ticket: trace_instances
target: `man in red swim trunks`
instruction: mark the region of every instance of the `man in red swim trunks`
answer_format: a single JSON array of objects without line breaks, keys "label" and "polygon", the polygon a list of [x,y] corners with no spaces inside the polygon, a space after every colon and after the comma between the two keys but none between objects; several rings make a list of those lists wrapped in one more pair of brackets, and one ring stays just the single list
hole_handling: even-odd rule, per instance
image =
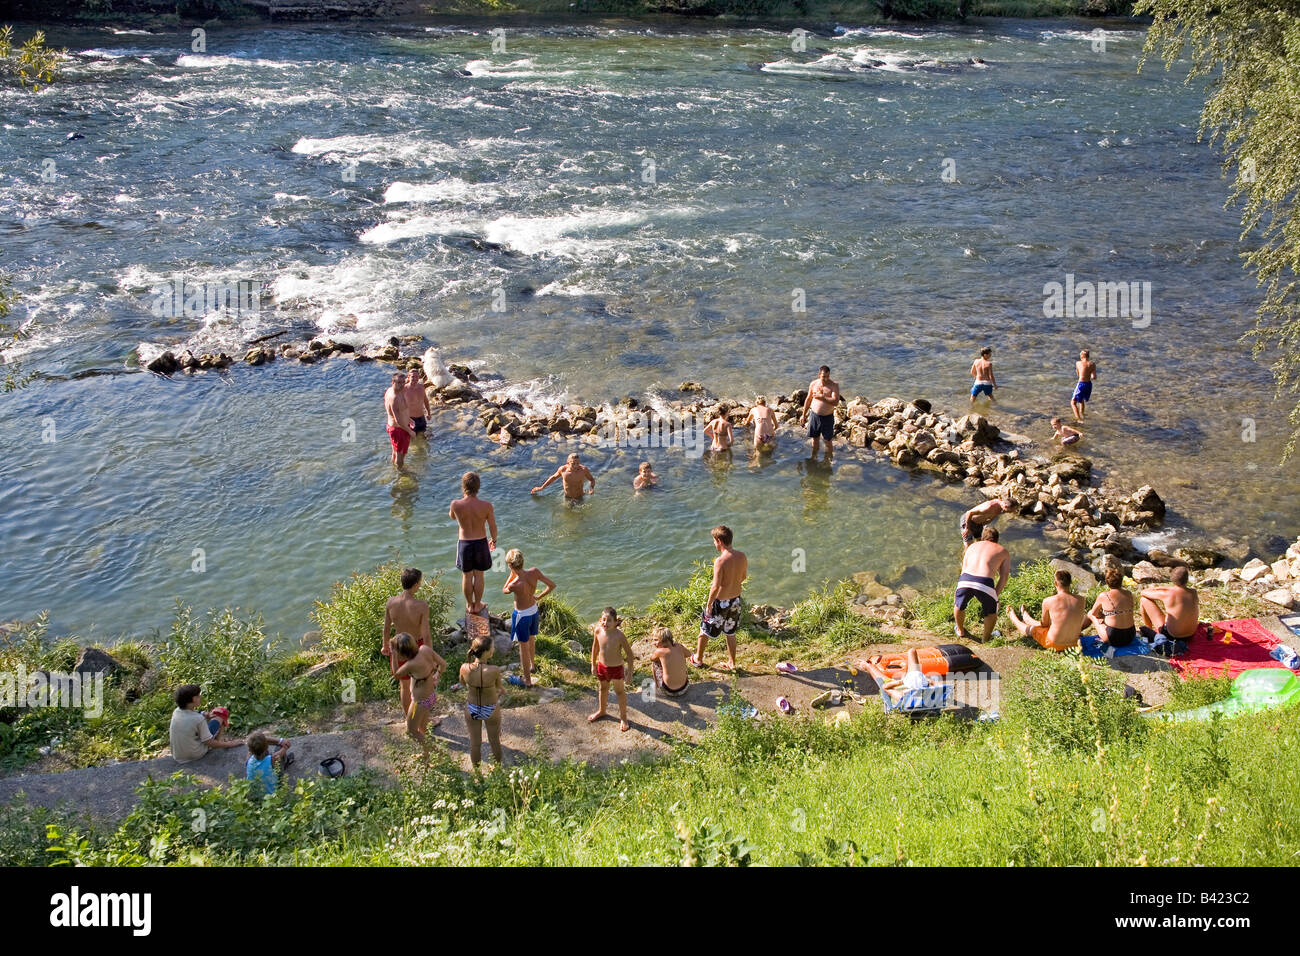
[{"label": "man in red swim trunks", "polygon": [[408,403],[405,393],[405,376],[400,372],[395,372],[392,376],[390,387],[385,393],[384,401],[387,418],[387,430],[393,450],[392,461],[399,470],[403,467],[406,454],[415,431],[411,425]]}]

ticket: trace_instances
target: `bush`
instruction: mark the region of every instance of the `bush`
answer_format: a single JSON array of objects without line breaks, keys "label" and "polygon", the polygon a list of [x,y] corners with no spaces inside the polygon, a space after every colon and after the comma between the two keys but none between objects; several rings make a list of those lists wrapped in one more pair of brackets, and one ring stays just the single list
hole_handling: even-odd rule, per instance
[{"label": "bush", "polygon": [[233,726],[248,727],[264,723],[275,714],[267,708],[261,689],[272,659],[260,616],[241,618],[231,609],[209,611],[204,620],[196,620],[191,609],[178,603],[170,634],[159,655],[160,664],[169,684],[168,691],[187,683],[202,685],[204,705],[213,706],[219,704],[230,708]]},{"label": "bush", "polygon": [[1036,742],[1044,742],[1050,748],[1068,751],[1097,751],[1122,741],[1132,745],[1148,727],[1137,712],[1136,699],[1124,697],[1124,676],[1109,669],[1104,663],[1084,658],[1075,647],[1067,652],[1034,655],[1024,660],[1011,682],[1004,710],[1012,728],[1029,730]]},{"label": "bush", "polygon": [[697,626],[712,584],[712,567],[704,561],[698,561],[693,564],[691,576],[684,588],[664,588],[653,598],[646,610],[646,614],[655,624],[671,628],[675,631],[681,628]]},{"label": "bush", "polygon": [[[312,616],[321,630],[321,647],[345,654],[338,673],[356,681],[358,699],[384,697],[392,691],[392,680],[389,662],[381,653],[383,624],[387,599],[400,592],[402,566],[393,561],[366,573],[354,573],[349,580],[334,583],[327,601],[317,602]],[[451,595],[437,576],[426,576],[417,594],[430,605],[430,633],[435,636],[445,628],[452,609]]]}]

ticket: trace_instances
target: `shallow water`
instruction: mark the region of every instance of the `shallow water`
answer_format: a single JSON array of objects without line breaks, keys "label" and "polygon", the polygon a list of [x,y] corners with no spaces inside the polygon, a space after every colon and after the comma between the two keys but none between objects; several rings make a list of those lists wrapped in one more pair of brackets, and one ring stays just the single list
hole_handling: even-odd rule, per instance
[{"label": "shallow water", "polygon": [[[1089,346],[1102,370],[1083,448],[1118,485],[1153,482],[1169,500],[1173,535],[1245,539],[1262,549],[1296,533],[1297,468],[1276,465],[1285,428],[1264,367],[1236,340],[1251,324],[1257,295],[1238,258],[1237,223],[1210,147],[1196,142],[1199,93],[1157,67],[1135,74],[1141,32],[1109,29],[1105,53],[1093,52],[1087,22],[1008,21],[960,28],[849,31],[794,53],[783,33],[610,23],[508,32],[506,54],[493,54],[485,26],[210,31],[206,53],[190,52],[188,35],[65,34],[53,39],[80,53],[63,82],[37,95],[0,90],[0,233],[6,267],[25,296],[15,314],[41,323],[27,361],[52,375],[133,367],[136,350],[228,348],[299,320],[353,342],[422,333],[455,359],[498,372],[523,397],[598,400],[703,381],[719,394],[791,392],[827,361],[848,394],[926,396],[942,407],[962,407],[973,350],[991,343],[1001,384],[994,421],[1044,442],[1044,415],[1067,412],[1074,352]],[[504,546],[521,546],[583,610],[643,601],[711,555],[708,528],[727,520],[751,557],[755,600],[792,601],[821,580],[871,568],[886,578],[938,584],[953,576],[956,516],[978,497],[967,488],[942,488],[871,459],[811,473],[791,440],[765,468],[709,466],[671,450],[648,453],[665,482],[652,496],[631,496],[632,456],[593,455],[601,490],[578,514],[526,494],[562,454],[549,444],[500,451],[441,427],[431,452],[414,456],[415,479],[392,483],[380,410],[385,368],[334,362],[164,380],[141,374],[40,382],[2,401],[0,487],[6,525],[0,617],[51,609],[56,627],[109,636],[166,624],[172,600],[255,608],[291,637],[310,626],[306,613],[332,580],[396,554],[429,570],[451,567],[455,537],[445,512],[461,470],[479,468],[501,515]],[[1044,318],[1043,284],[1079,279],[1152,283],[1152,320]],[[191,282],[260,282],[260,311],[234,318],[153,315],[156,287],[182,274]],[[1033,528],[1013,525],[1017,558],[1045,551]],[[345,418],[357,422],[357,442],[340,441]],[[1242,442],[1243,418],[1255,420],[1257,442]],[[807,571],[793,574],[794,549],[805,549]],[[956,183],[942,180],[945,158],[955,159]],[[798,288],[808,310],[790,311]],[[199,547],[207,570],[190,571]]]}]

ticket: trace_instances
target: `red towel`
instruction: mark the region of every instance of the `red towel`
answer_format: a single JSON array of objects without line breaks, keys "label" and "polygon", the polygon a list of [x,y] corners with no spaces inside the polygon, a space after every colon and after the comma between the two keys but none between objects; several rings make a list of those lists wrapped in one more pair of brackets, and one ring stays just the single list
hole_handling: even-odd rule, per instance
[{"label": "red towel", "polygon": [[[1170,659],[1171,665],[1181,671],[1184,677],[1235,677],[1247,669],[1285,666],[1268,655],[1278,639],[1256,619],[1241,619],[1215,622],[1208,626],[1202,622],[1196,633],[1188,643],[1188,653]],[[1225,644],[1225,631],[1232,635]]]}]

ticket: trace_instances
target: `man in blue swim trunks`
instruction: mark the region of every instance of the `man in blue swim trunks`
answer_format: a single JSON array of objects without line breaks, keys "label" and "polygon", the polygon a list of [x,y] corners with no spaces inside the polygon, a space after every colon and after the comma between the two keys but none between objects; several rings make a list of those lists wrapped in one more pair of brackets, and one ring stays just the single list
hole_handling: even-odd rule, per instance
[{"label": "man in blue swim trunks", "polygon": [[1076,422],[1084,421],[1085,404],[1091,399],[1093,385],[1097,376],[1097,365],[1089,359],[1089,351],[1085,349],[1081,351],[1076,367],[1077,376],[1078,380],[1073,394],[1071,403]]},{"label": "man in blue swim trunks", "polygon": [[998,543],[999,534],[996,528],[985,526],[981,539],[968,547],[963,556],[960,576],[954,599],[955,633],[960,640],[970,639],[964,625],[965,609],[972,600],[977,600],[981,608],[983,623],[983,641],[987,642],[993,637],[998,611],[999,597],[1009,578],[1009,555],[1006,549]]},{"label": "man in blue swim trunks", "polygon": [[991,347],[986,347],[981,350],[978,358],[973,362],[970,372],[974,380],[970,395],[970,402],[973,406],[977,398],[982,395],[993,401],[993,392],[997,386],[991,360]]},{"label": "man in blue swim trunks", "polygon": [[[510,549],[505,558],[509,574],[502,591],[513,596],[514,604],[511,621],[511,640],[519,646],[522,677],[518,683],[525,687],[533,687],[531,674],[534,665],[535,639],[539,632],[539,601],[555,590],[555,583],[535,567],[525,571],[523,553],[518,549]],[[546,584],[546,588],[540,594],[536,593],[538,582]]]},{"label": "man in blue swim trunks", "polygon": [[824,365],[819,368],[818,377],[810,383],[801,418],[801,426],[806,424],[808,428],[808,435],[812,440],[811,457],[815,458],[818,452],[821,439],[826,441],[826,461],[832,460],[833,454],[833,439],[835,420],[835,410],[842,397],[839,385],[830,378],[830,368]]}]

